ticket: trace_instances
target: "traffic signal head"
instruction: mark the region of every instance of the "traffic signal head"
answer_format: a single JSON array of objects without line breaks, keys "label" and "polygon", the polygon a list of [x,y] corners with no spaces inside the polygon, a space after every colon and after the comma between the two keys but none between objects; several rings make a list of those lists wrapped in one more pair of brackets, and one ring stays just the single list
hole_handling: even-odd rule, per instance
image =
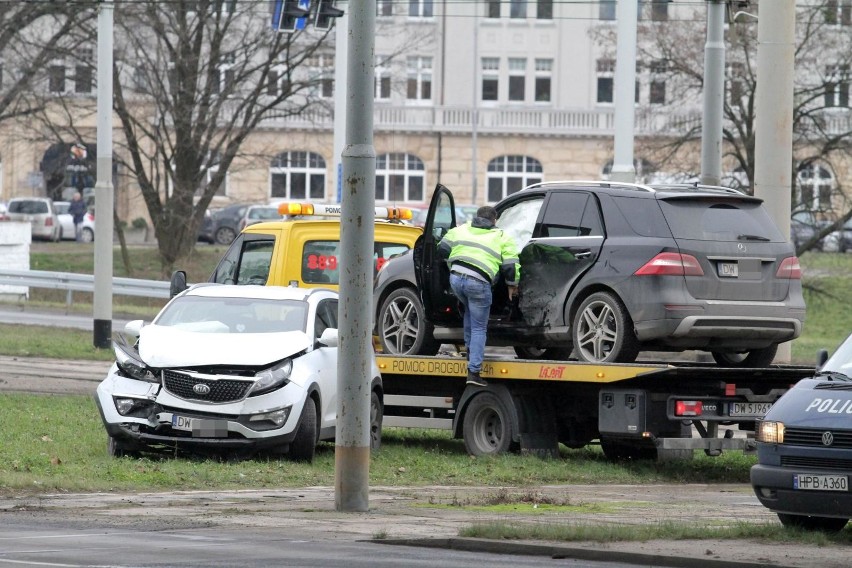
[{"label": "traffic signal head", "polygon": [[334,0],[319,0],[315,16],[314,25],[316,29],[325,30],[330,28],[334,19],[343,15],[344,11],[334,7]]},{"label": "traffic signal head", "polygon": [[272,26],[276,31],[291,32],[304,28],[306,19],[310,10],[310,0],[274,0],[273,8]]}]

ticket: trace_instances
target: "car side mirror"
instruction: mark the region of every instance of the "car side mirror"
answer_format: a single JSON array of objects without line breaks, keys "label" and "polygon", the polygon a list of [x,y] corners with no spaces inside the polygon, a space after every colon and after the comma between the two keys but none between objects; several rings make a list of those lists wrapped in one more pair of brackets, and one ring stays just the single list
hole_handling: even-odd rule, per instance
[{"label": "car side mirror", "polygon": [[186,271],[179,270],[172,273],[170,281],[170,299],[187,289]]},{"label": "car side mirror", "polygon": [[820,370],[828,360],[828,351],[825,349],[819,349],[817,353],[816,364],[816,370]]},{"label": "car side mirror", "polygon": [[338,329],[334,328],[326,328],[323,332],[318,341],[318,343],[324,346],[331,347],[337,347],[339,343]]}]

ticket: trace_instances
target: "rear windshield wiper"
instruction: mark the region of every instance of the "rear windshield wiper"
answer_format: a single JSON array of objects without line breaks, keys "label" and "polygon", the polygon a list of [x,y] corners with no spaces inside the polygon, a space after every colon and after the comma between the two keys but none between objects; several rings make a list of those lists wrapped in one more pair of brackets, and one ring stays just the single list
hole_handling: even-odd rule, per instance
[{"label": "rear windshield wiper", "polygon": [[770,238],[763,236],[759,235],[745,234],[741,234],[736,238],[739,240],[751,240],[762,241],[767,242],[771,240]]}]

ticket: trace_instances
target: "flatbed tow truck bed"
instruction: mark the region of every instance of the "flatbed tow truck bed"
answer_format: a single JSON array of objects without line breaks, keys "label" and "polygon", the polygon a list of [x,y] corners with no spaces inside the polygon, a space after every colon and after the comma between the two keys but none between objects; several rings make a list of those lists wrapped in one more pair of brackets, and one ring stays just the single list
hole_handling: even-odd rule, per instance
[{"label": "flatbed tow truck bed", "polygon": [[[454,356],[399,356],[376,355],[384,387],[385,426],[451,429],[473,456],[516,450],[555,455],[559,443],[575,448],[598,442],[609,457],[670,459],[691,456],[694,449],[702,449],[709,455],[718,455],[724,450],[753,451],[754,422],[795,382],[814,373],[813,366],[776,365],[764,368],[723,368],[699,363],[641,362],[629,364],[597,364],[568,361],[539,361],[489,357],[484,361],[481,374],[488,382],[488,387],[466,386],[467,361]],[[731,427],[745,431],[746,436],[734,436]]]}]

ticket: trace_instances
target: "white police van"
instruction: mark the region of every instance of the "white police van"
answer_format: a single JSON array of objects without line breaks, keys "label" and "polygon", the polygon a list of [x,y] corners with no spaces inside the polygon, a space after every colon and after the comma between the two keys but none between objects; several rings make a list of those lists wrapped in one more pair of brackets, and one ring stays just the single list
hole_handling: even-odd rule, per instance
[{"label": "white police van", "polygon": [[812,377],[801,380],[778,400],[756,427],[758,464],[751,468],[751,483],[760,502],[776,513],[783,525],[817,530],[840,531],[852,516],[852,413],[852,334]]}]

